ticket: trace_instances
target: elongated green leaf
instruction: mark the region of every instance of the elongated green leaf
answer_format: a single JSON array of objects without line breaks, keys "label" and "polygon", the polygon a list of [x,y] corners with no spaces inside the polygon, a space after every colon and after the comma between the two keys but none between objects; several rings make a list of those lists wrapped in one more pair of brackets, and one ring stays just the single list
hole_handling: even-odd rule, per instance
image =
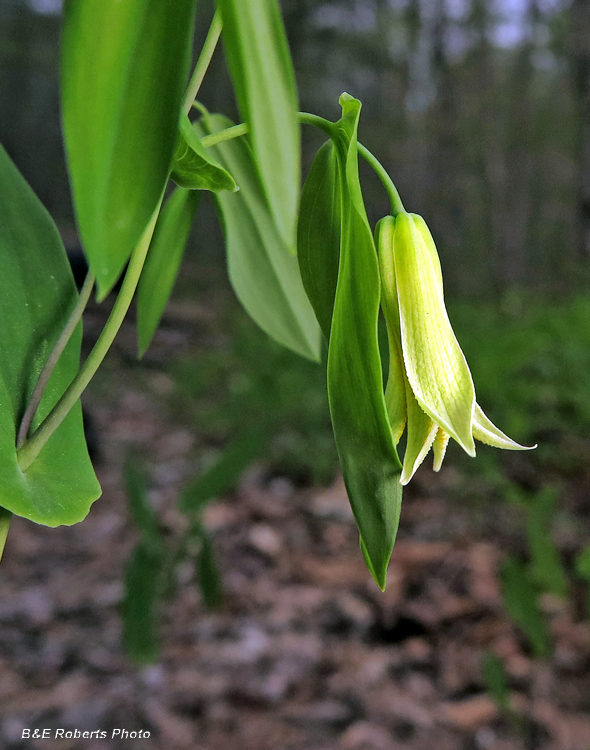
[{"label": "elongated green leaf", "polygon": [[239,436],[225,449],[217,461],[184,490],[179,501],[179,508],[186,513],[199,513],[209,500],[222,495],[233,487],[241,475],[260,454],[264,447],[266,435],[263,429],[253,428],[245,434]]},{"label": "elongated green leaf", "polygon": [[181,118],[179,142],[174,157],[171,175],[171,179],[181,187],[193,190],[209,190],[213,192],[218,192],[226,190],[235,192],[237,187],[231,175],[215,161],[203,146],[188,117],[183,114]]},{"label": "elongated green leaf", "polygon": [[[256,173],[251,150],[246,140],[241,138],[218,144],[210,149],[215,157],[233,176],[240,189],[237,193],[220,193],[216,195],[216,203],[225,230],[229,277],[238,299],[255,322],[272,338],[301,355],[319,361],[320,345],[320,331],[312,308],[304,290],[296,257],[290,254],[278,233]],[[197,133],[204,135],[231,127],[234,123],[220,115],[213,115],[197,124]]]},{"label": "elongated green leaf", "polygon": [[525,567],[515,557],[510,557],[502,567],[501,574],[504,602],[509,615],[527,636],[537,657],[547,657],[551,650],[551,644],[550,635],[544,618],[537,601],[538,595],[534,582]]},{"label": "elongated green leaf", "polygon": [[64,136],[77,218],[81,236],[91,267],[97,275],[99,296],[104,297],[114,283],[152,216],[166,183],[178,136],[178,125],[190,58],[195,0],[66,0],[64,12],[62,86]]},{"label": "elongated green leaf", "polygon": [[125,570],[125,586],[121,612],[123,620],[123,641],[126,649],[133,661],[140,664],[150,663],[156,660],[160,652],[160,643],[158,631],[158,603],[160,596],[163,557],[142,541],[135,548]]},{"label": "elongated green leaf", "polygon": [[567,597],[568,591],[568,586],[566,574],[560,554],[551,536],[551,524],[555,511],[558,496],[552,488],[546,488],[537,494],[530,500],[527,527],[527,532],[531,561],[531,571],[538,584],[545,590],[562,597]]},{"label": "elongated green leaf", "polygon": [[125,468],[125,480],[129,505],[133,518],[141,532],[144,545],[154,551],[161,549],[163,544],[156,516],[149,502],[143,477],[134,462],[128,462]]},{"label": "elongated green leaf", "polygon": [[576,568],[577,574],[586,580],[590,582],[590,545],[582,550],[579,554],[576,559]]},{"label": "elongated green leaf", "polygon": [[358,174],[357,134],[361,103],[345,94],[341,98],[343,117],[339,122],[336,146],[342,180],[342,235],[340,264],[328,356],[328,392],[335,437],[348,494],[373,576],[380,587],[384,588],[387,569],[399,523],[402,489],[400,482],[401,465],[396,451],[386,410],[377,329],[380,300],[380,278],[376,250],[364,206]]},{"label": "elongated green leaf", "polygon": [[[578,555],[575,561],[576,569],[577,574],[586,581],[590,582],[590,546],[586,546]],[[587,615],[590,619],[590,595],[587,595]]]},{"label": "elongated green leaf", "polygon": [[338,162],[332,141],[328,141],[317,152],[302,191],[297,232],[297,251],[302,280],[304,287],[325,337],[329,340],[337,282],[340,252],[341,230],[341,210],[340,179],[338,173]]},{"label": "elongated green leaf", "polygon": [[184,252],[200,199],[200,192],[177,188],[167,201],[160,213],[138,287],[137,310],[138,342],[139,356],[143,356],[149,345],[158,326],[176,280]]},{"label": "elongated green leaf", "polygon": [[197,577],[200,589],[205,605],[210,609],[214,609],[220,606],[222,598],[222,585],[219,570],[215,560],[213,544],[210,534],[204,529],[201,530],[201,547],[198,554],[197,561]]},{"label": "elongated green leaf", "polygon": [[483,674],[487,690],[501,712],[507,712],[510,707],[510,692],[506,673],[503,662],[495,653],[487,652],[484,657],[482,666]]},{"label": "elongated green leaf", "polygon": [[[91,504],[101,493],[89,459],[84,436],[80,405],[76,406],[46,444],[37,458],[24,474],[18,466],[15,446],[17,429],[37,378],[76,302],[77,294],[65,252],[56,228],[46,211],[0,145],[0,505],[18,515],[48,526],[76,523],[84,518]],[[78,326],[55,369],[34,422],[34,427],[47,415],[78,371],[82,326]]]},{"label": "elongated green leaf", "polygon": [[298,199],[300,184],[300,134],[298,120],[298,105],[294,73],[280,11],[278,0],[216,0],[223,22],[223,39],[226,56],[241,115],[248,125],[254,158],[270,208],[280,235],[288,247],[294,250]]}]

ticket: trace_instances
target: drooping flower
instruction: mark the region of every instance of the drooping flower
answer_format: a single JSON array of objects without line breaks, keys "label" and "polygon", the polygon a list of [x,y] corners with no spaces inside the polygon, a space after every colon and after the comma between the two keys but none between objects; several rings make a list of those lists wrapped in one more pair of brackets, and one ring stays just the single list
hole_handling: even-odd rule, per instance
[{"label": "drooping flower", "polygon": [[493,425],[476,402],[474,385],[468,365],[452,329],[444,302],[441,268],[435,245],[424,219],[415,214],[401,213],[394,217],[387,217],[378,224],[378,244],[382,286],[382,304],[388,331],[390,355],[389,376],[385,396],[394,438],[398,443],[407,426],[407,442],[400,482],[407,484],[432,447],[434,455],[434,471],[440,470],[450,436],[471,456],[475,455],[474,438],[495,447],[511,450],[526,450],[531,449],[515,442]]}]

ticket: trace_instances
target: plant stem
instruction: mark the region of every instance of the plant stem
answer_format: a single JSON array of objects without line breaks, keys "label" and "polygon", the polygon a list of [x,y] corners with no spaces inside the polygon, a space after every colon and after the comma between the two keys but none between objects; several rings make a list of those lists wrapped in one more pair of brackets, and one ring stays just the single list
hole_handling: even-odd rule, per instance
[{"label": "plant stem", "polygon": [[12,517],[12,513],[6,509],[0,507],[0,559],[1,561],[9,529],[10,524]]},{"label": "plant stem", "polygon": [[333,137],[335,132],[336,124],[324,118],[310,113],[300,112],[299,115],[299,120],[302,124],[306,124],[314,126],[325,132],[328,136]]},{"label": "plant stem", "polygon": [[216,11],[214,16],[187,89],[184,104],[184,111],[188,115],[193,103],[196,98],[210,63],[222,31],[222,21],[219,11]]},{"label": "plant stem", "polygon": [[204,137],[200,140],[204,147],[210,147],[222,142],[241,136],[248,134],[248,127],[246,123],[242,123]]},{"label": "plant stem", "polygon": [[362,144],[357,144],[358,153],[365,159],[375,172],[384,186],[389,196],[392,213],[395,216],[400,213],[406,213],[400,196],[390,176],[374,155]]},{"label": "plant stem", "polygon": [[128,268],[120,291],[107,322],[97,342],[75,378],[49,414],[33,434],[17,451],[18,464],[23,472],[30,466],[54,431],[58,428],[87,386],[105,357],[122,323],[131,303],[144,263],[154,230],[162,201],[161,198],[143,235],[131,256]]},{"label": "plant stem", "polygon": [[[361,143],[357,143],[358,153],[365,159],[375,172],[386,189],[390,200],[392,213],[394,216],[405,211],[400,195],[391,178],[385,169],[375,156]],[[247,134],[249,128],[245,122],[204,137],[200,140],[204,147],[208,147]],[[333,137],[336,124],[324,118],[310,113],[300,112],[299,119],[300,123],[314,126],[326,133],[329,137]],[[206,114],[208,114],[207,110],[197,103],[194,104]]]},{"label": "plant stem", "polygon": [[21,422],[17,439],[17,447],[21,446],[26,440],[35,415],[41,401],[47,385],[60,357],[78,324],[81,318],[90,296],[95,280],[95,274],[89,271],[87,275],[76,304],[62,332],[54,346],[39,375]]}]

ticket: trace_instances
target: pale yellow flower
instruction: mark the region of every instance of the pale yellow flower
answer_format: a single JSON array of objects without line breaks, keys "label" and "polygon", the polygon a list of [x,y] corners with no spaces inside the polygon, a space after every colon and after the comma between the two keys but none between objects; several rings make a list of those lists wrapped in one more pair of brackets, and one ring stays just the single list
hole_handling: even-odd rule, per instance
[{"label": "pale yellow flower", "polygon": [[434,455],[434,471],[440,470],[450,436],[471,456],[475,456],[474,438],[495,447],[511,450],[525,450],[530,449],[513,441],[493,425],[476,402],[474,385],[468,365],[452,329],[444,302],[441,268],[435,244],[424,220],[416,214],[401,213],[394,217],[386,217],[378,225],[378,243],[382,285],[382,305],[388,329],[390,356],[389,376],[385,395],[394,438],[398,443],[407,425],[407,442],[400,482],[407,484],[432,447]]}]

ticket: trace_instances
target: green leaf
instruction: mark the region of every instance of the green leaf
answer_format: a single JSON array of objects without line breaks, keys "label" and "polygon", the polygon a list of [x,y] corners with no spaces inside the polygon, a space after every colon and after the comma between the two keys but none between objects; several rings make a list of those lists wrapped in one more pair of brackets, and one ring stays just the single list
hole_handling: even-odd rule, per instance
[{"label": "green leaf", "polygon": [[137,304],[138,347],[140,358],[145,353],[159,324],[175,282],[201,196],[200,192],[177,188],[166,202],[159,215],[144,267],[139,282]]},{"label": "green leaf", "polygon": [[568,591],[567,578],[559,552],[551,536],[551,523],[554,513],[557,497],[553,489],[547,488],[532,499],[529,505],[529,512],[527,524],[528,543],[531,556],[531,570],[536,581],[543,589],[558,596],[567,597]]},{"label": "green leaf", "polygon": [[[590,582],[590,545],[582,550],[578,555],[575,562],[577,574],[586,581]],[[587,613],[590,618],[590,597],[588,596]]]},{"label": "green leaf", "polygon": [[357,132],[361,103],[345,94],[341,98],[343,116],[338,124],[336,146],[342,183],[342,235],[339,272],[328,354],[328,393],[335,438],[348,494],[375,580],[383,590],[385,584],[386,572],[398,527],[401,504],[402,488],[399,481],[401,468],[388,419],[383,391],[383,379],[377,333],[380,298],[380,278],[376,249],[364,206],[358,174]]},{"label": "green leaf", "polygon": [[278,0],[216,0],[222,17],[224,48],[241,116],[248,125],[254,157],[266,196],[280,236],[288,248],[294,249],[300,179],[300,135],[297,94],[294,73],[280,11]]},{"label": "green leaf", "polygon": [[585,580],[590,581],[590,545],[583,550],[579,554],[576,559],[576,568],[577,574]]},{"label": "green leaf", "polygon": [[542,658],[550,655],[551,649],[550,635],[543,615],[538,604],[538,593],[534,581],[523,564],[513,557],[509,557],[502,567],[501,572],[502,587],[505,606],[510,616],[528,637],[535,655]]},{"label": "green leaf", "polygon": [[162,540],[156,516],[149,502],[143,477],[136,465],[132,462],[127,462],[125,469],[125,480],[130,510],[134,520],[141,532],[144,545],[153,551],[159,551],[162,547]]},{"label": "green leaf", "polygon": [[195,0],[176,0],[173,4],[159,0],[66,0],[62,44],[62,104],[65,144],[79,230],[92,269],[97,275],[99,297],[103,298],[115,282],[154,212],[166,183],[178,136],[178,125],[190,61]]},{"label": "green leaf", "polygon": [[341,210],[340,179],[338,173],[338,161],[332,141],[328,141],[318,150],[302,190],[297,235],[297,250],[300,270],[304,287],[325,337],[329,340],[337,282],[340,252],[341,230]]},{"label": "green leaf", "polygon": [[163,557],[142,541],[137,545],[125,568],[124,597],[121,609],[123,624],[123,641],[127,651],[134,662],[141,664],[154,662],[160,654],[160,645],[158,631],[158,603],[160,598],[163,563]]},{"label": "green leaf", "polygon": [[229,444],[215,463],[184,490],[179,501],[179,508],[186,513],[193,513],[200,512],[207,502],[212,499],[220,496],[232,488],[243,473],[261,453],[266,441],[266,435],[263,429],[253,428],[245,434],[241,435]]},{"label": "green leaf", "polygon": [[197,578],[202,597],[206,606],[211,609],[215,609],[219,607],[222,599],[222,588],[221,579],[218,567],[215,560],[213,544],[210,534],[204,529],[201,530],[201,545],[197,559]]},{"label": "green leaf", "polygon": [[487,652],[484,656],[482,668],[483,668],[483,674],[487,690],[496,704],[499,710],[504,713],[508,711],[510,707],[510,692],[508,684],[506,672],[502,661],[495,653]]},{"label": "green leaf", "polygon": [[[229,278],[240,302],[259,327],[281,344],[310,359],[318,361],[320,354],[320,331],[312,308],[304,290],[296,257],[289,253],[276,228],[256,172],[251,150],[246,139],[240,138],[220,143],[210,149],[219,162],[233,175],[240,190],[236,193],[220,193],[214,196],[225,232]],[[198,123],[197,132],[204,135],[231,127],[234,123],[220,115],[213,115]]]},{"label": "green leaf", "polygon": [[238,189],[232,176],[209,155],[192,126],[188,117],[183,114],[180,123],[180,135],[172,166],[171,179],[180,186],[192,190],[208,190],[214,192],[229,191],[234,192]]},{"label": "green leaf", "polygon": [[[77,301],[77,294],[65,251],[57,230],[49,215],[0,145],[0,485],[0,505],[18,515],[48,526],[69,525],[84,519],[93,501],[100,496],[100,488],[88,456],[79,402],[44,446],[37,458],[24,473],[19,469],[15,446],[17,429],[38,376]],[[33,424],[35,428],[49,412],[78,372],[82,329],[79,324],[56,366]]]}]

